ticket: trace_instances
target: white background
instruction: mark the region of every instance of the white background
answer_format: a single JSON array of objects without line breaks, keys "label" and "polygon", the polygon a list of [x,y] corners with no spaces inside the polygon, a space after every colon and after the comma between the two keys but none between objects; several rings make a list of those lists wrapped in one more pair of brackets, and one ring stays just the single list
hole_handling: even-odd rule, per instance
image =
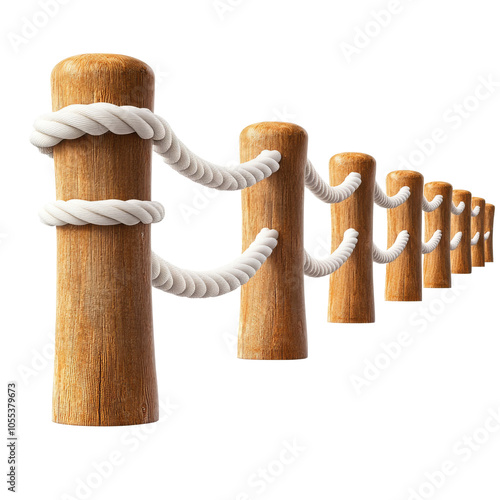
[{"label": "white background", "polygon": [[[496,326],[499,271],[496,263],[453,282],[458,295],[443,296],[441,290],[425,290],[423,303],[384,303],[384,266],[375,266],[376,321],[375,325],[339,325],[326,323],[328,279],[305,279],[310,359],[291,362],[261,362],[236,360],[239,292],[207,301],[179,298],[154,290],[155,339],[160,399],[171,406],[158,424],[137,427],[83,428],[51,423],[52,343],[55,315],[55,231],[37,222],[37,208],[55,197],[53,164],[27,142],[35,116],[51,109],[49,79],[52,66],[66,57],[91,51],[127,54],[147,62],[157,73],[156,111],[167,119],[181,139],[202,157],[224,164],[238,161],[238,134],[248,124],[268,120],[294,121],[309,132],[309,157],[326,179],[331,155],[355,150],[373,155],[377,159],[379,183],[417,148],[416,141],[427,139],[440,127],[447,137],[414,165],[429,180],[443,180],[494,203],[498,202],[498,149],[500,102],[498,86],[460,121],[453,108],[473,96],[481,77],[500,82],[498,8],[491,0],[459,1],[403,0],[384,28],[372,22],[376,13],[396,5],[386,0],[356,1],[222,0],[217,9],[211,1],[65,1],[29,39],[19,42],[24,25],[43,11],[39,1],[26,0],[3,4],[2,152],[0,236],[3,379],[19,381],[19,499],[110,498],[158,498],[224,500],[248,499],[297,500],[307,498],[335,499],[406,500],[412,488],[439,500],[498,499],[499,493],[500,432],[481,432],[490,412],[499,411],[500,337]],[[153,229],[153,249],[175,264],[196,269],[217,267],[240,253],[240,194],[217,192],[214,198],[155,158],[152,198],[165,204],[168,216]],[[329,207],[306,192],[305,248],[320,257],[329,246]],[[414,341],[358,394],[351,382],[403,331]],[[440,469],[446,460],[456,466],[441,488],[425,488],[426,475]],[[386,240],[385,210],[375,208],[375,242],[383,248]],[[287,441],[301,447],[296,459],[282,467],[277,462]],[[368,22],[369,39],[348,61],[341,44],[359,42]],[[473,434],[488,441],[467,455],[462,439]],[[93,465],[119,456],[118,462],[104,479]],[[255,482],[256,474],[270,467],[272,482]],[[181,209],[200,205],[197,214],[186,218]],[[6,448],[1,448],[1,470],[6,470]],[[90,491],[78,486],[90,481]]]}]

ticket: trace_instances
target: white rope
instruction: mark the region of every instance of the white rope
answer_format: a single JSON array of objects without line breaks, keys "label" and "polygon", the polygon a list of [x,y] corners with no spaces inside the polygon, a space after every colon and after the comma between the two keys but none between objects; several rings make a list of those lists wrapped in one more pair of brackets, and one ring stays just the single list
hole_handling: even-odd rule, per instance
[{"label": "white rope", "polygon": [[409,240],[410,236],[409,231],[403,230],[398,234],[396,239],[394,243],[390,248],[386,250],[382,250],[378,248],[374,243],[373,246],[373,258],[374,262],[382,264],[387,264],[397,259],[401,254],[404,250]]},{"label": "white rope", "polygon": [[442,231],[440,230],[436,230],[433,235],[427,243],[423,242],[422,245],[422,254],[426,254],[430,253],[436,249],[442,237]]},{"label": "white rope", "polygon": [[183,269],[167,262],[152,252],[152,280],[153,286],[163,291],[184,297],[197,298],[217,297],[232,291],[249,281],[255,274],[270,255],[277,244],[278,231],[265,228],[261,230],[254,241],[242,255],[229,264],[214,270],[206,272],[200,272]]},{"label": "white rope", "polygon": [[453,238],[450,243],[450,250],[455,250],[458,246],[459,245],[462,238],[462,232],[457,232]]},{"label": "white rope", "polygon": [[66,201],[59,200],[47,204],[39,211],[39,217],[43,223],[52,226],[62,226],[67,224],[78,225],[94,224],[99,225],[114,225],[118,224],[133,225],[140,223],[147,224],[159,222],[164,218],[165,212],[164,207],[158,202],[152,201],[130,200],[125,201],[112,199],[97,201],[89,201],[77,199]]},{"label": "white rope", "polygon": [[464,211],[465,207],[465,204],[462,200],[457,207],[452,201],[451,208],[451,213],[454,215],[459,215]]},{"label": "white rope", "polygon": [[476,233],[472,239],[471,240],[471,245],[473,246],[477,245],[478,242],[480,237],[480,232],[476,232]]},{"label": "white rope", "polygon": [[232,168],[216,165],[202,159],[190,151],[177,137],[167,122],[146,108],[138,108],[131,106],[118,106],[107,103],[95,103],[86,105],[77,104],[68,106],[56,112],[43,115],[34,122],[35,131],[31,134],[31,141],[41,152],[52,156],[53,147],[65,139],[75,139],[87,134],[95,136],[110,132],[120,135],[136,133],[143,139],[152,139],[155,151],[174,169],[191,180],[208,187],[223,190],[237,190],[249,187],[278,171],[281,154],[277,151],[263,151],[254,159]]},{"label": "white rope", "polygon": [[405,203],[411,194],[409,186],[404,186],[400,189],[396,195],[390,197],[385,194],[380,186],[376,182],[375,184],[374,201],[377,205],[387,209],[395,208]]},{"label": "white rope", "polygon": [[310,161],[311,160],[307,160],[305,171],[305,184],[313,194],[326,203],[338,203],[343,201],[350,197],[362,182],[360,173],[350,172],[343,182],[337,186],[330,186],[322,179]]},{"label": "white rope", "polygon": [[471,216],[473,217],[477,217],[479,215],[480,211],[480,207],[481,208],[479,205],[475,207],[471,212]]},{"label": "white rope", "polygon": [[431,212],[433,211],[440,206],[443,201],[443,196],[441,195],[436,195],[432,201],[430,203],[423,195],[422,206],[423,211],[427,212]]},{"label": "white rope", "polygon": [[490,235],[490,231],[486,232],[484,235],[484,239],[487,240],[489,239]]},{"label": "white rope", "polygon": [[348,260],[355,248],[358,241],[359,232],[351,228],[344,232],[343,240],[335,251],[325,259],[321,260],[314,259],[305,250],[304,267],[304,272],[307,276],[314,277],[321,277],[329,275],[336,271]]}]

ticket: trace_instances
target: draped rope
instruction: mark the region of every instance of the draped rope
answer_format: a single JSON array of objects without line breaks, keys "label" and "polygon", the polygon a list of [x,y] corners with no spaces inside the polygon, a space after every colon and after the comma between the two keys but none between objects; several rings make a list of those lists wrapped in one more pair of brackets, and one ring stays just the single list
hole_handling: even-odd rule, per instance
[{"label": "draped rope", "polygon": [[344,232],[343,240],[335,251],[325,259],[319,260],[312,258],[305,250],[304,261],[304,272],[307,276],[314,277],[321,277],[329,275],[336,271],[348,260],[355,248],[358,241],[359,232],[351,228]]},{"label": "draped rope", "polygon": [[382,250],[378,248],[374,243],[373,246],[373,258],[374,262],[382,264],[387,264],[397,259],[405,249],[410,237],[409,231],[403,230],[398,235],[394,243],[390,248],[386,250]]},{"label": "draped rope", "polygon": [[487,231],[484,235],[484,239],[487,240],[489,239],[490,235],[490,231]]},{"label": "draped rope", "polygon": [[433,211],[441,205],[443,201],[443,196],[441,195],[436,195],[432,201],[430,202],[427,200],[425,196],[423,196],[422,204],[422,208],[424,212],[431,212]]},{"label": "draped rope", "polygon": [[479,205],[475,207],[471,212],[471,216],[473,217],[477,217],[479,215],[481,207]]},{"label": "draped rope", "polygon": [[387,209],[395,208],[406,202],[410,195],[411,194],[409,186],[404,186],[400,189],[396,195],[390,197],[385,194],[380,186],[376,182],[375,184],[374,201],[377,205]]},{"label": "draped rope", "polygon": [[305,171],[305,184],[311,192],[321,200],[329,204],[342,202],[351,196],[361,183],[361,176],[359,173],[351,172],[339,186],[330,186],[322,179],[310,161],[311,160],[307,160]]},{"label": "draped rope", "polygon": [[422,245],[422,253],[425,254],[431,253],[438,245],[441,239],[442,235],[442,231],[440,230],[436,230],[433,235],[428,242],[423,242]]},{"label": "draped rope", "polygon": [[462,232],[457,232],[453,238],[450,243],[450,250],[455,250],[458,246],[459,245],[462,238]]},{"label": "draped rope", "polygon": [[451,213],[455,215],[459,215],[464,211],[465,207],[465,204],[462,200],[457,207],[452,201],[451,208]]},{"label": "draped rope", "polygon": [[472,239],[471,240],[471,245],[473,246],[477,245],[478,242],[480,238],[480,232],[476,232],[476,233]]},{"label": "draped rope", "polygon": [[131,106],[118,106],[108,103],[94,103],[86,105],[77,104],[68,106],[58,111],[43,115],[35,121],[31,141],[41,152],[52,156],[53,147],[65,139],[75,139],[87,134],[95,136],[110,132],[121,135],[136,133],[143,139],[152,139],[155,151],[176,171],[193,181],[205,186],[221,190],[240,190],[251,186],[268,177],[278,170],[281,156],[278,151],[263,151],[254,159],[234,167],[219,166],[202,159],[190,151],[177,137],[167,122],[146,108],[138,108]]},{"label": "draped rope", "polygon": [[164,260],[152,252],[152,283],[154,287],[166,292],[182,297],[199,298],[217,297],[232,291],[249,281],[255,274],[270,255],[277,244],[278,231],[265,228],[261,230],[254,241],[242,255],[229,264],[211,271],[201,272],[182,269]]}]

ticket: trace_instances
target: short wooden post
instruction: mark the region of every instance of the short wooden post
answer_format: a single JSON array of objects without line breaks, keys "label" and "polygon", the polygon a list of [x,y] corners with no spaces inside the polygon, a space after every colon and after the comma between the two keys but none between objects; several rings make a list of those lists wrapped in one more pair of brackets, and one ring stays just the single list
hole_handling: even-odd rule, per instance
[{"label": "short wooden post", "polygon": [[391,172],[386,178],[387,196],[394,196],[403,186],[409,186],[411,194],[407,201],[400,206],[387,211],[388,229],[387,235],[388,247],[392,245],[400,232],[408,229],[410,236],[403,253],[393,262],[386,265],[386,280],[385,299],[389,301],[422,301],[422,205],[424,178],[419,172],[405,170]]},{"label": "short wooden post", "polygon": [[443,195],[443,201],[440,206],[433,211],[425,214],[425,234],[424,238],[427,242],[438,229],[442,231],[441,239],[436,249],[431,253],[424,255],[424,287],[429,288],[451,288],[451,262],[450,249],[451,219],[452,187],[449,183],[443,182],[431,182],[424,185],[424,196],[430,201],[437,195]]},{"label": "short wooden post", "polygon": [[[148,423],[158,420],[158,402],[152,324],[150,225],[138,224],[134,226],[71,226],[57,227],[57,308],[55,370],[53,398],[53,421],[65,424],[105,426]],[[152,147],[151,141],[142,140],[136,134],[121,136],[110,133],[98,137],[86,136],[79,139],[63,141],[54,148],[54,155],[57,199],[66,200],[78,198],[92,201],[108,199],[129,199],[150,200],[151,170],[150,162]],[[71,104],[87,104],[95,102],[108,102],[118,105],[131,105],[153,109],[154,91],[154,74],[146,64],[130,57],[104,54],[88,54],[69,58],[59,63],[51,73],[53,111]]]},{"label": "short wooden post", "polygon": [[488,240],[485,240],[485,262],[493,262],[493,234],[494,218],[495,206],[486,202],[485,207],[485,217],[484,230],[485,234],[489,232]]},{"label": "short wooden post", "polygon": [[358,153],[341,153],[332,157],[330,161],[330,184],[335,185],[342,183],[350,172],[356,172],[361,174],[362,182],[355,192],[345,201],[331,205],[332,229],[332,252],[336,249],[342,241],[344,233],[347,229],[352,228],[359,232],[358,242],[351,256],[341,268],[330,276],[328,315],[328,322],[345,323],[371,323],[375,321],[375,310],[373,284],[373,212],[376,165],[375,159],[369,155]]},{"label": "short wooden post", "polygon": [[472,254],[472,267],[485,267],[485,243],[484,236],[485,214],[485,202],[484,198],[474,197],[472,199],[472,209],[478,206],[480,209],[479,214],[471,219],[471,234],[473,238],[479,231],[479,239],[477,243],[471,247]]},{"label": "short wooden post", "polygon": [[238,358],[270,360],[307,358],[307,337],[304,292],[304,254],[303,239],[304,183],[308,136],[305,130],[295,124],[276,122],[265,122],[252,125],[243,130],[240,137],[240,155],[242,163],[252,159],[264,150],[278,150],[281,154],[280,169],[270,177],[242,191],[243,226],[243,249],[247,248],[263,227],[275,229],[279,232],[278,245],[252,280],[242,286],[238,351]]},{"label": "short wooden post", "polygon": [[462,202],[466,205],[461,214],[451,216],[451,237],[453,238],[458,232],[462,232],[462,238],[457,248],[451,252],[451,271],[455,274],[468,274],[472,272],[471,251],[471,204],[472,196],[470,192],[465,190],[453,190],[452,200],[456,207]]}]

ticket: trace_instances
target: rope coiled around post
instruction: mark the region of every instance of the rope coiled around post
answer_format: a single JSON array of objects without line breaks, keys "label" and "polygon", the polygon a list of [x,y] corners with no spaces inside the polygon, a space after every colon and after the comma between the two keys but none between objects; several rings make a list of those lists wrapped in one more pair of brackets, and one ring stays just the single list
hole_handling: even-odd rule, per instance
[{"label": "rope coiled around post", "polygon": [[312,258],[305,250],[304,261],[304,274],[311,277],[323,277],[331,274],[336,271],[348,260],[355,248],[358,241],[359,232],[351,228],[344,232],[343,240],[335,251],[325,259],[320,260]]},{"label": "rope coiled around post", "polygon": [[192,271],[180,268],[167,262],[156,254],[152,253],[152,282],[154,287],[166,292],[182,297],[199,298],[217,297],[232,291],[249,281],[255,274],[270,255],[277,244],[278,231],[265,228],[261,230],[254,241],[242,255],[229,264],[211,271],[204,272]]},{"label": "rope coiled around post", "polygon": [[473,217],[477,217],[479,215],[481,208],[478,204],[471,212],[471,216]]},{"label": "rope coiled around post", "polygon": [[422,254],[426,254],[430,253],[436,249],[442,237],[442,231],[440,230],[436,230],[428,242],[423,242],[422,245]]},{"label": "rope coiled around post", "polygon": [[158,202],[152,201],[130,200],[125,201],[112,199],[96,201],[89,201],[77,199],[66,201],[59,200],[46,204],[39,212],[39,217],[44,224],[52,226],[95,224],[96,225],[115,225],[119,224],[134,225],[139,223],[148,224],[160,222],[164,218],[165,212],[164,207]]},{"label": "rope coiled around post", "polygon": [[311,160],[307,160],[305,170],[305,185],[313,194],[326,203],[338,203],[343,201],[350,197],[362,183],[361,176],[359,173],[351,172],[339,186],[330,186],[322,179],[310,161]]},{"label": "rope coiled around post", "polygon": [[143,139],[152,139],[155,151],[175,170],[193,181],[205,186],[221,190],[240,190],[251,186],[268,177],[278,170],[281,154],[277,151],[263,151],[254,159],[232,168],[217,165],[202,159],[190,151],[177,137],[168,123],[148,109],[131,106],[118,106],[108,103],[95,103],[86,105],[77,104],[68,106],[58,111],[43,115],[35,121],[31,141],[41,152],[52,156],[53,147],[63,140],[79,138],[86,134],[96,136],[110,132],[121,135],[136,133]]},{"label": "rope coiled around post", "polygon": [[394,243],[390,248],[386,250],[382,250],[378,248],[374,243],[373,246],[373,258],[374,262],[382,264],[386,264],[390,263],[394,261],[399,257],[406,247],[410,237],[410,233],[406,230],[402,230],[398,235]]},{"label": "rope coiled around post", "polygon": [[490,236],[490,231],[486,231],[488,232],[485,232],[484,237],[485,240],[488,240]]},{"label": "rope coiled around post", "polygon": [[384,193],[381,187],[375,181],[374,201],[377,205],[383,208],[390,209],[395,208],[405,203],[411,194],[409,186],[404,186],[400,189],[396,195],[390,197]]}]

